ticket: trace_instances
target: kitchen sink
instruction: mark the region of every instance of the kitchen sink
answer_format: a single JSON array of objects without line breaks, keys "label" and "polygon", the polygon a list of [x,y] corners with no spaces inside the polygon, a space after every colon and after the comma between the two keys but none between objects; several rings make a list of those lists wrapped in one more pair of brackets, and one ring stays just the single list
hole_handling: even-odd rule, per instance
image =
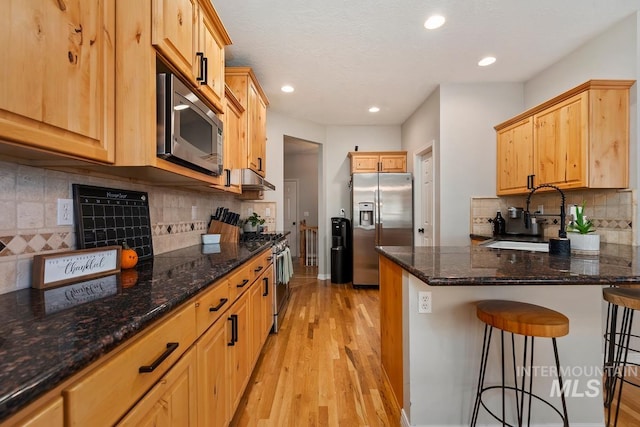
[{"label": "kitchen sink", "polygon": [[529,251],[548,252],[549,248],[548,242],[533,242],[519,241],[497,240],[481,245],[489,248],[506,249]]}]

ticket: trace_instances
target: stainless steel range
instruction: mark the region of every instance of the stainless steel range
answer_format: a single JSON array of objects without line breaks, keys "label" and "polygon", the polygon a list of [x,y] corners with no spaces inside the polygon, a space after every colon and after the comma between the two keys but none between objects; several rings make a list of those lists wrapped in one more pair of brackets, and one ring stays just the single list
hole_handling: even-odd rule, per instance
[{"label": "stainless steel range", "polygon": [[273,242],[272,251],[274,265],[272,281],[273,309],[274,319],[271,333],[277,333],[283,320],[286,310],[290,294],[289,279],[293,273],[291,270],[291,255],[286,237],[283,233],[250,233],[245,232],[241,237],[241,241],[246,242]]}]

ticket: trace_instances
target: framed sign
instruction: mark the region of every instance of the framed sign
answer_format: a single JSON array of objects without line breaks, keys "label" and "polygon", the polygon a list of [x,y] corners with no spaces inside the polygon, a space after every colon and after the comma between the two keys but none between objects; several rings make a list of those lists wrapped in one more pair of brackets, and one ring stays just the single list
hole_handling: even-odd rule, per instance
[{"label": "framed sign", "polygon": [[121,246],[109,246],[99,248],[86,249],[46,255],[35,255],[33,262],[33,270],[32,287],[38,289],[46,289],[84,280],[120,272]]}]

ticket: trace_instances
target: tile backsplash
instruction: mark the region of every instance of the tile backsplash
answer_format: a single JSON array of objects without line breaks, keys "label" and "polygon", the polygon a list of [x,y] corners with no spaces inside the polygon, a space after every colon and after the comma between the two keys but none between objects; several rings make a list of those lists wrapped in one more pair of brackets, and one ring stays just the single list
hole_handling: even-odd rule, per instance
[{"label": "tile backsplash", "polygon": [[[0,161],[0,252],[0,294],[30,287],[32,262],[34,254],[76,249],[76,239],[74,226],[57,226],[57,199],[72,199],[71,185],[75,183],[147,192],[149,196],[150,215],[154,253],[158,254],[200,243],[200,234],[206,232],[210,216],[219,205],[240,212],[241,202],[232,195],[221,193],[200,192],[134,183],[129,180],[110,179],[49,170]],[[273,225],[275,223],[275,205],[271,209]]]},{"label": "tile backsplash", "polygon": [[[567,216],[569,212],[568,206],[579,205],[586,201],[585,214],[593,223],[602,242],[630,245],[636,245],[633,229],[633,221],[637,206],[635,190],[585,190],[581,191],[565,191],[567,210]],[[488,220],[495,217],[497,211],[501,210],[503,217],[507,216],[507,208],[511,206],[526,208],[526,196],[510,196],[506,197],[481,197],[471,199],[470,233],[481,236],[492,236],[492,224]],[[558,192],[540,193],[536,192],[530,202],[530,211],[536,211],[540,205],[544,206],[544,214],[560,214],[560,198]],[[558,235],[559,225],[555,219],[545,225],[544,233],[546,237],[553,237]]]}]

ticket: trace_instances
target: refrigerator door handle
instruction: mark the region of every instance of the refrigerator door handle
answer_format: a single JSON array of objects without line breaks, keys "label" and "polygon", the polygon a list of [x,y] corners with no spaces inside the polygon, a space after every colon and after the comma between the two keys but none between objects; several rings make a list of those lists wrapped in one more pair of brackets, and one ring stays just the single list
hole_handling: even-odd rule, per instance
[{"label": "refrigerator door handle", "polygon": [[381,198],[381,194],[379,188],[373,192],[375,193],[374,200],[375,198],[374,207],[374,211],[375,239],[375,245],[379,245],[381,241],[382,227],[382,223],[380,214],[381,210],[380,206]]}]

